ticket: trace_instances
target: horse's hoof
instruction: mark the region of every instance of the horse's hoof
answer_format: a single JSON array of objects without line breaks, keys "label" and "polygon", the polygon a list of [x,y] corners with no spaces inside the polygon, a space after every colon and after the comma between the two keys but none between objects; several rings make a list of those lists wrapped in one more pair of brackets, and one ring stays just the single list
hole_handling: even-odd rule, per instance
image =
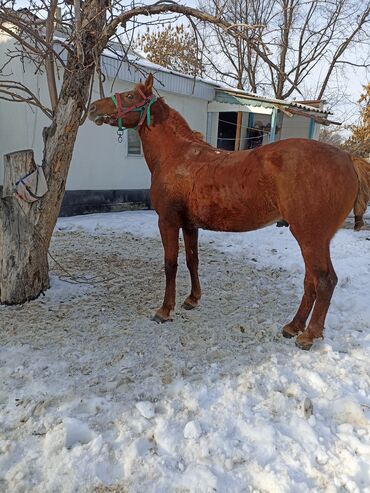
[{"label": "horse's hoof", "polygon": [[295,337],[299,334],[300,330],[298,330],[291,325],[292,324],[288,324],[283,327],[282,332],[283,337],[287,338],[291,338]]},{"label": "horse's hoof", "polygon": [[297,334],[289,332],[289,331],[284,328],[283,327],[282,334],[284,338],[290,338],[288,339],[295,337]]},{"label": "horse's hoof", "polygon": [[164,323],[168,321],[172,321],[172,319],[170,318],[165,318],[157,314],[155,314],[152,318],[151,320],[154,321],[159,324]]},{"label": "horse's hoof", "polygon": [[295,344],[298,348],[302,350],[309,351],[311,348],[313,344],[313,341],[305,340],[306,339],[301,339],[298,337],[295,342]]},{"label": "horse's hoof", "polygon": [[191,304],[185,301],[184,301],[182,305],[182,309],[183,308],[186,310],[191,310],[195,308],[196,307]]},{"label": "horse's hoof", "polygon": [[186,310],[190,310],[194,309],[199,305],[195,304],[192,304],[192,303],[185,300],[182,305],[182,309],[183,308]]}]

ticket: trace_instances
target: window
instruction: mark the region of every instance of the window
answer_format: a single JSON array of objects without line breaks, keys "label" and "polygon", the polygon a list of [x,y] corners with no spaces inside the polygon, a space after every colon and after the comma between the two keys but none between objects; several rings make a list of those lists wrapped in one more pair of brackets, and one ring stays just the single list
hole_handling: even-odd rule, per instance
[{"label": "window", "polygon": [[218,136],[217,143],[217,148],[221,149],[230,150],[234,150],[235,148],[236,133],[237,123],[237,112],[219,112]]},{"label": "window", "polygon": [[128,151],[128,155],[138,156],[142,155],[141,144],[141,143],[138,132],[136,130],[132,129],[128,129],[127,133]]}]

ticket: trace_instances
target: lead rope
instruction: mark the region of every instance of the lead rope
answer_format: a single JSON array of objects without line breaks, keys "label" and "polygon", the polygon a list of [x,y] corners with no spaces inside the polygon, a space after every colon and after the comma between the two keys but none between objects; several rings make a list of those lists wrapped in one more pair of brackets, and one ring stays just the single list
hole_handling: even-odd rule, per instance
[{"label": "lead rope", "polygon": [[[118,143],[122,143],[123,141],[123,136],[125,129],[122,124],[122,116],[119,116],[118,121],[117,137]],[[120,100],[118,92],[116,95],[112,95],[111,98],[117,109],[118,114],[121,114],[122,108],[121,100]]]}]

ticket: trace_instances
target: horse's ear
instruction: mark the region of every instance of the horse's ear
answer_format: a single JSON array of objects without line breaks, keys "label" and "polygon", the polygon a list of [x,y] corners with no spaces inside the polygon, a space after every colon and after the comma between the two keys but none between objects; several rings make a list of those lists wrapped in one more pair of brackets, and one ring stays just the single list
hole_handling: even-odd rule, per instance
[{"label": "horse's ear", "polygon": [[150,72],[144,84],[144,91],[147,96],[151,95],[152,94],[153,82],[153,76]]}]

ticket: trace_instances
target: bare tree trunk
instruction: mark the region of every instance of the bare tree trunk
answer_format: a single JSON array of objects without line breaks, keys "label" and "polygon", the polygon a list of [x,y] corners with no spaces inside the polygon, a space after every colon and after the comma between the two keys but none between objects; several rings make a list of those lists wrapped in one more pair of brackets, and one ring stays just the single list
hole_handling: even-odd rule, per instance
[{"label": "bare tree trunk", "polygon": [[49,190],[45,196],[37,202],[29,204],[14,196],[10,196],[16,181],[30,171],[35,169],[32,151],[22,151],[5,156],[6,173],[3,193],[9,195],[1,201],[0,217],[2,234],[0,241],[0,304],[20,304],[36,298],[49,287],[47,253],[64,194],[66,181],[75,141],[83,109],[81,102],[86,101],[92,73],[91,69],[84,71],[80,78],[67,75],[63,84],[53,124],[44,130],[44,151],[43,164],[48,184]]},{"label": "bare tree trunk", "polygon": [[[31,205],[19,201],[14,195],[0,200],[0,225],[2,233],[0,240],[0,303],[11,304],[20,304],[35,298],[49,287],[47,253],[51,238],[59,213],[64,194],[68,171],[81,118],[86,106],[95,65],[95,60],[99,58],[104,45],[97,45],[97,33],[101,33],[105,23],[105,0],[90,0],[85,2],[85,15],[84,20],[87,27],[81,32],[80,47],[84,47],[84,55],[82,61],[78,56],[79,49],[75,48],[69,52],[61,89],[53,114],[53,121],[50,127],[44,129],[43,167],[48,185],[48,192],[38,201]],[[27,173],[34,166],[33,155],[29,150],[7,156],[7,180],[10,185],[4,188],[6,193],[14,187],[14,181]]]},{"label": "bare tree trunk", "polygon": [[[65,189],[66,181],[75,141],[85,103],[88,97],[89,87],[93,71],[93,65],[76,75],[75,66],[77,62],[73,56],[70,61],[71,70],[66,72],[52,125],[44,130],[44,148],[43,165],[49,189],[44,197],[31,205],[20,200],[13,195],[2,199],[0,216],[2,235],[0,242],[0,304],[20,304],[35,298],[49,287],[47,253],[51,238],[59,213]],[[11,192],[17,180],[35,167],[32,151],[22,151],[7,156],[5,163],[7,171],[7,184],[4,188],[4,194]]]},{"label": "bare tree trunk", "polygon": [[35,298],[49,287],[48,272],[47,247],[37,233],[40,226],[41,217],[39,203],[35,202],[31,204],[23,201],[14,195],[15,184],[18,179],[28,173],[35,170],[35,166],[32,149],[9,154],[4,157],[4,177],[3,196],[0,207],[0,223],[2,233],[0,239],[0,303],[5,304],[13,304],[22,303]]}]

